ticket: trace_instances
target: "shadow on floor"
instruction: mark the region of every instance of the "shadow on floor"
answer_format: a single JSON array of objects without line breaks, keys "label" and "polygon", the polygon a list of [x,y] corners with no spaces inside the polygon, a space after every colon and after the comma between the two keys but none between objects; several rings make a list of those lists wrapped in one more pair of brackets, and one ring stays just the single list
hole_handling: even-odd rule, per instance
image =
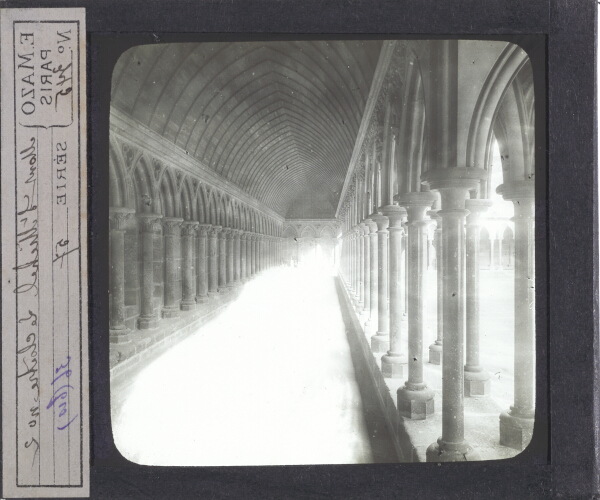
[{"label": "shadow on floor", "polygon": [[378,399],[378,392],[370,374],[362,353],[361,347],[357,339],[357,333],[363,332],[355,332],[353,323],[345,301],[342,297],[341,283],[335,278],[336,291],[345,327],[346,335],[351,351],[352,360],[363,405],[363,411],[366,427],[369,435],[374,463],[394,463],[403,462],[403,457],[399,457],[393,444],[393,438],[388,427]]}]

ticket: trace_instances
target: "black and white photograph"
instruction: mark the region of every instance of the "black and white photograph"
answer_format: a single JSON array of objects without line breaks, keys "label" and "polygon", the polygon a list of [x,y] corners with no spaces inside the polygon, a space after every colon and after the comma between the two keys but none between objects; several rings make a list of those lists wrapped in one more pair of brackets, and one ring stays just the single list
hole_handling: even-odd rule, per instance
[{"label": "black and white photograph", "polygon": [[139,465],[214,466],[486,461],[514,458],[529,446],[535,424],[536,379],[535,156],[534,75],[527,51],[514,42],[468,39],[345,39],[158,43],[133,46],[121,55],[112,72],[109,139],[109,311],[111,422],[115,445],[124,458]]}]

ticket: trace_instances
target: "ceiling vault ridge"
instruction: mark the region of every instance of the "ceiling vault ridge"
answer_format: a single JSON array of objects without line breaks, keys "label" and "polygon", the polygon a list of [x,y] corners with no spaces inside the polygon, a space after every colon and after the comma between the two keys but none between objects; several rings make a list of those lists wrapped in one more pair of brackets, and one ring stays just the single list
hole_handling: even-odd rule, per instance
[{"label": "ceiling vault ridge", "polygon": [[334,216],[338,218],[343,207],[348,190],[351,185],[351,180],[358,165],[363,152],[363,145],[371,124],[371,119],[377,105],[388,70],[398,42],[397,40],[386,40],[382,45],[381,50],[362,118],[344,183],[339,199],[337,208]]},{"label": "ceiling vault ridge", "polygon": [[189,176],[198,178],[227,194],[236,198],[247,205],[263,213],[266,217],[274,219],[282,224],[286,218],[254,197],[248,194],[238,186],[224,178],[197,159],[175,144],[118,108],[111,103],[110,108],[110,125],[111,133],[147,152],[162,162],[166,162]]}]

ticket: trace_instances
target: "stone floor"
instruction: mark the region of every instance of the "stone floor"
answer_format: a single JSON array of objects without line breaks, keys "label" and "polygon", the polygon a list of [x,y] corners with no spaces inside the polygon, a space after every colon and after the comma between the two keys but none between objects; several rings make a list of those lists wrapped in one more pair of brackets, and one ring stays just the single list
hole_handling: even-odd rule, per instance
[{"label": "stone floor", "polygon": [[141,464],[164,465],[256,465],[362,463],[399,461],[374,388],[360,358],[356,345],[349,344],[332,274],[293,268],[269,270],[245,285],[237,299],[218,315],[164,353],[157,352],[139,364],[122,369],[111,378],[112,427],[116,446],[127,459]]},{"label": "stone floor", "polygon": [[[212,316],[205,316],[195,331],[188,331],[173,342],[167,339],[141,355],[118,365],[111,372],[112,421],[115,444],[124,456],[135,463],[161,465],[250,465],[362,463],[424,460],[425,449],[441,435],[441,366],[425,363],[424,377],[436,393],[436,414],[426,421],[402,421],[400,432],[409,438],[413,450],[406,454],[395,441],[389,414],[395,414],[395,394],[404,379],[373,381],[364,353],[370,354],[372,367],[380,367],[380,354],[372,357],[367,338],[360,329],[352,329],[353,306],[344,307],[345,294],[328,271],[303,268],[272,269],[244,285],[236,299],[225,306],[219,301]],[[466,437],[485,461],[516,456],[517,451],[498,445],[498,414],[510,406],[513,392],[512,279],[511,271],[482,271],[481,310],[481,362],[492,375],[492,392],[490,397],[465,399]],[[425,352],[436,336],[435,297],[432,292],[427,309]],[[428,288],[435,291],[435,271],[428,271]],[[388,415],[382,408],[382,394],[387,395]],[[403,331],[406,342],[406,322]]]}]

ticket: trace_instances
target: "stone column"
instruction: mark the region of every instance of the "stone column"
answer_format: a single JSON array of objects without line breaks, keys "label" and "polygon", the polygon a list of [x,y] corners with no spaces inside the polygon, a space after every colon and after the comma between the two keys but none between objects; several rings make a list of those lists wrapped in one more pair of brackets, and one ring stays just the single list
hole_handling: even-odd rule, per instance
[{"label": "stone column", "polygon": [[235,230],[234,237],[234,285],[238,287],[241,283],[241,236],[243,231],[239,230]]},{"label": "stone column", "polygon": [[236,229],[230,229],[227,234],[226,246],[227,246],[226,274],[226,286],[230,288],[234,287],[235,265],[235,237]]},{"label": "stone column", "polygon": [[218,234],[219,252],[218,281],[218,291],[221,293],[227,291],[227,239],[230,229],[228,228],[222,228],[222,231]]},{"label": "stone column", "polygon": [[376,216],[372,217],[377,226],[377,252],[378,256],[377,260],[378,266],[378,330],[371,338],[371,348],[374,353],[384,352],[389,350],[389,316],[388,293],[388,233],[387,228],[389,223],[388,218],[380,214]]},{"label": "stone column", "polygon": [[256,255],[257,239],[257,235],[253,233],[250,237],[251,242],[250,240],[251,246],[250,244],[251,252],[251,277],[255,277],[256,273]]},{"label": "stone column", "polygon": [[248,231],[245,231],[242,238],[242,248],[244,253],[244,257],[242,270],[243,274],[243,282],[245,283],[249,280],[250,276],[250,268],[251,264],[250,259],[250,247],[251,243],[250,239],[250,235]]},{"label": "stone column", "polygon": [[212,226],[208,233],[209,253],[208,257],[209,265],[208,294],[209,297],[215,297],[218,293],[218,277],[219,261],[218,236],[222,229],[222,226]]},{"label": "stone column", "polygon": [[166,217],[162,219],[165,250],[165,272],[164,295],[164,305],[162,311],[162,318],[174,318],[178,317],[180,308],[176,301],[176,279],[178,275],[178,265],[176,251],[176,244],[175,239],[180,237],[180,233],[179,229],[183,220],[180,218]]},{"label": "stone column", "polygon": [[246,241],[244,232],[240,229],[238,232],[236,239],[237,267],[237,273],[236,284],[240,285],[246,281],[244,277],[245,266],[246,262]]},{"label": "stone column", "polygon": [[442,436],[427,449],[427,461],[465,461],[480,460],[479,455],[464,438],[464,315],[465,311],[464,276],[465,237],[464,230],[465,218],[468,212],[465,208],[465,201],[469,191],[477,188],[481,178],[485,178],[487,172],[474,168],[455,167],[430,171],[427,179],[432,189],[438,189],[441,195],[441,209],[438,213],[442,218],[442,238],[444,275],[443,328],[442,383]]},{"label": "stone column", "polygon": [[131,331],[125,326],[125,258],[124,245],[125,225],[127,221],[135,212],[135,210],[123,207],[111,207],[109,210],[111,227],[110,232],[110,250],[111,294],[110,292],[111,304],[109,322],[109,339],[111,343],[126,343],[131,340],[130,335]]},{"label": "stone column", "polygon": [[466,349],[466,363],[464,369],[464,393],[465,397],[489,395],[491,386],[490,375],[479,365],[479,331],[480,327],[479,296],[480,266],[480,215],[492,205],[492,201],[480,199],[470,199],[465,201],[465,207],[470,212],[466,220]]},{"label": "stone column", "polygon": [[409,296],[408,291],[408,227],[406,223],[403,224],[404,230],[403,239],[402,237],[404,251],[403,264],[405,273],[404,274],[404,304],[403,321],[408,322],[408,300]]},{"label": "stone column", "polygon": [[141,291],[141,300],[140,315],[138,321],[138,325],[139,329],[150,329],[157,327],[157,317],[154,311],[153,299],[154,297],[154,264],[153,260],[154,236],[155,227],[163,216],[156,214],[147,214],[143,213],[137,215],[141,228],[142,242],[142,268]]},{"label": "stone column", "polygon": [[378,278],[379,274],[378,265],[378,252],[377,229],[377,224],[373,221],[374,215],[372,215],[368,220],[367,224],[369,231],[369,236],[370,270],[370,309],[369,318],[365,325],[365,333],[370,334],[376,330],[378,322],[377,320],[378,310]]},{"label": "stone column", "polygon": [[436,253],[437,295],[437,337],[435,342],[429,346],[429,362],[433,364],[440,365],[442,360],[443,340],[443,259],[442,254],[443,250],[442,243],[442,217],[435,211],[430,211],[429,214],[432,220],[436,221],[436,228],[434,232],[434,245]]},{"label": "stone column", "polygon": [[182,226],[182,255],[183,259],[182,266],[182,300],[180,305],[181,310],[188,311],[194,309],[196,305],[196,281],[194,278],[194,257],[193,246],[196,230],[199,223],[195,221],[185,221]]},{"label": "stone column", "polygon": [[245,277],[246,283],[252,276],[252,234],[247,232],[245,235],[246,244],[246,248]]},{"label": "stone column", "polygon": [[203,303],[207,300],[208,294],[208,266],[207,235],[212,226],[209,224],[200,224],[196,233],[198,238],[197,247],[197,264],[198,272],[196,303]]},{"label": "stone column", "polygon": [[401,352],[402,334],[402,313],[401,292],[402,280],[401,257],[401,242],[403,231],[402,220],[406,215],[406,210],[398,205],[391,205],[384,208],[384,214],[389,221],[389,306],[390,349],[381,359],[383,376],[389,378],[404,378],[404,366],[407,362],[406,354]]},{"label": "stone column", "polygon": [[434,202],[436,198],[434,194],[429,192],[411,192],[401,196],[399,202],[407,209],[408,242],[407,255],[408,277],[408,378],[404,386],[398,389],[397,394],[398,410],[401,416],[412,419],[425,419],[434,413],[434,393],[426,384],[423,377],[423,367],[424,355],[423,350],[424,314],[426,294],[426,282],[425,277],[427,262],[427,228],[431,221],[425,219],[425,214]]},{"label": "stone column", "polygon": [[534,185],[533,181],[520,181],[508,185],[504,184],[497,189],[506,199],[514,203],[515,244],[514,296],[515,318],[514,336],[515,340],[514,351],[514,403],[507,412],[500,414],[500,444],[522,450],[530,443],[533,429],[535,405],[535,282]]},{"label": "stone column", "polygon": [[356,238],[357,238],[358,254],[358,260],[357,264],[358,274],[358,288],[357,292],[358,304],[358,310],[360,314],[364,308],[364,273],[365,269],[364,262],[364,230],[365,226],[362,222],[357,226],[358,228]]},{"label": "stone column", "polygon": [[363,294],[364,300],[363,309],[361,313],[361,322],[363,323],[369,318],[371,304],[370,285],[371,272],[370,271],[370,254],[369,223],[373,222],[369,219],[365,219],[362,224],[362,236],[364,252],[364,262],[363,266],[364,272]]}]

